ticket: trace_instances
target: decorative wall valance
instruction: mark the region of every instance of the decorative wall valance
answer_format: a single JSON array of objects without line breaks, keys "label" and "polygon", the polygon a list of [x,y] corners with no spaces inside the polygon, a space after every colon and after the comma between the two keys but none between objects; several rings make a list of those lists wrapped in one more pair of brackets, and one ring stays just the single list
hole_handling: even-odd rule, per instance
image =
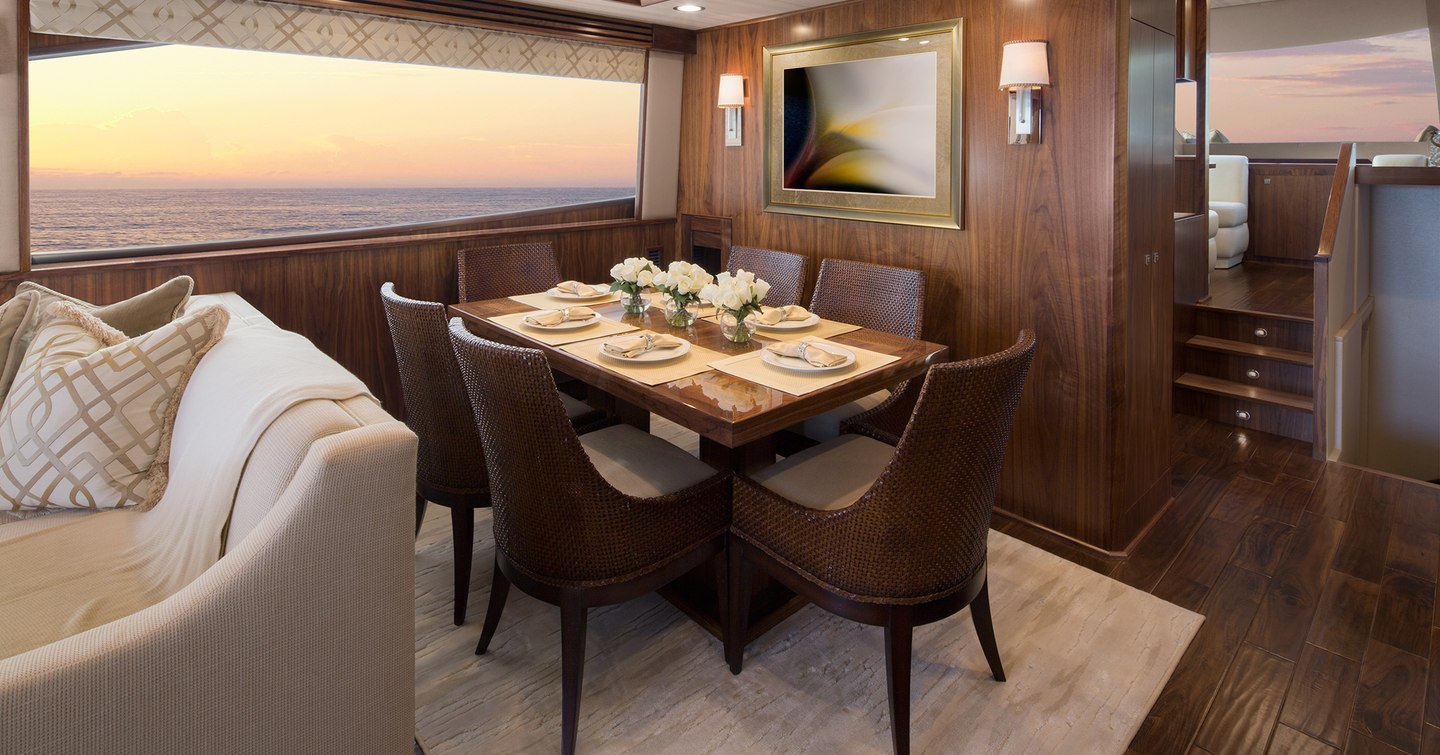
[{"label": "decorative wall valance", "polygon": [[636,83],[644,79],[645,57],[643,50],[485,29],[254,0],[30,0],[32,31],[52,34],[243,49]]}]

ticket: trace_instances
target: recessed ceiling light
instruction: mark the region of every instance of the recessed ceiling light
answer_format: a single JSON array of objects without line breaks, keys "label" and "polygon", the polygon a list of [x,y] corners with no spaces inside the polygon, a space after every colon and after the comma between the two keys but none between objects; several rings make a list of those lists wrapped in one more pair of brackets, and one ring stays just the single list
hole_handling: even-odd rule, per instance
[{"label": "recessed ceiling light", "polygon": [[685,3],[674,7],[673,9],[680,12],[685,12],[689,13],[698,12],[705,10],[704,6],[691,3]]}]

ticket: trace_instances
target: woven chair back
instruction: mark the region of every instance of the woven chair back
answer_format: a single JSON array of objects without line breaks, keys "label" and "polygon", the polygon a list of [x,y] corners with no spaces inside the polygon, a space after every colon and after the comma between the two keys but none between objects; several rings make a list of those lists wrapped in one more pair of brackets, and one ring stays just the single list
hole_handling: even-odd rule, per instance
[{"label": "woven chair back", "polygon": [[555,252],[550,241],[501,245],[459,250],[457,257],[459,302],[477,301],[534,293],[544,291],[562,281]]},{"label": "woven chair back", "polygon": [[781,306],[800,303],[802,290],[807,268],[807,259],[802,255],[768,249],[731,245],[727,268],[731,274],[743,269],[752,273],[772,286],[764,302],[767,306]]},{"label": "woven chair back", "polygon": [[823,318],[883,331],[910,338],[921,338],[925,300],[925,275],[922,271],[846,260],[826,259],[822,262],[809,309]]},{"label": "woven chair back", "polygon": [[422,484],[456,493],[484,492],[488,484],[480,439],[475,426],[464,384],[449,341],[444,304],[409,299],[395,293],[393,283],[387,282],[381,287],[381,295],[399,371],[406,413],[406,423],[418,436],[417,480]]}]

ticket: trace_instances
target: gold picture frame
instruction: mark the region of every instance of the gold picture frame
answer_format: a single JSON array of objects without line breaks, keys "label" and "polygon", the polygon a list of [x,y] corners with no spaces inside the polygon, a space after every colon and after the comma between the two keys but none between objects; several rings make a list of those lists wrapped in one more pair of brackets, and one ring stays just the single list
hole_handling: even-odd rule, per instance
[{"label": "gold picture frame", "polygon": [[765,211],[954,229],[962,228],[963,18],[764,48],[763,73],[764,91]]}]

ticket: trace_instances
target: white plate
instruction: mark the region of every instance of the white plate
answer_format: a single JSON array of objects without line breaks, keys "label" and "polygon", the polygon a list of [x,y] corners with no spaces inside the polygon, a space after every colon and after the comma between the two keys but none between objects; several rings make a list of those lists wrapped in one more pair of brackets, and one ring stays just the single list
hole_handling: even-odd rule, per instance
[{"label": "white plate", "polygon": [[567,321],[553,326],[543,326],[527,322],[525,318],[521,318],[520,323],[526,327],[544,331],[565,331],[578,329],[592,326],[599,323],[602,319],[598,314],[588,319]]},{"label": "white plate", "polygon": [[[605,357],[621,363],[654,363],[670,361],[681,357],[690,352],[692,345],[689,341],[682,341],[682,345],[674,348],[655,349],[632,358],[614,355],[605,350],[602,343],[599,353]],[[632,334],[620,338],[633,338]]]},{"label": "white plate", "polygon": [[802,320],[782,321],[774,325],[768,325],[755,321],[755,328],[763,330],[793,330],[807,328],[816,325],[822,320],[817,314],[811,313],[806,319]]},{"label": "white plate", "polygon": [[803,359],[795,357],[787,357],[776,354],[767,348],[761,351],[762,361],[773,366],[788,370],[799,372],[829,372],[843,369],[852,365],[857,361],[854,353],[845,348],[825,343],[822,348],[827,351],[843,355],[847,358],[843,362],[830,367],[819,367],[811,364]]},{"label": "white plate", "polygon": [[591,301],[611,296],[615,292],[609,291],[606,286],[602,293],[589,295],[584,296],[561,291],[557,288],[553,287],[545,292],[547,295],[556,299],[574,301]]}]

